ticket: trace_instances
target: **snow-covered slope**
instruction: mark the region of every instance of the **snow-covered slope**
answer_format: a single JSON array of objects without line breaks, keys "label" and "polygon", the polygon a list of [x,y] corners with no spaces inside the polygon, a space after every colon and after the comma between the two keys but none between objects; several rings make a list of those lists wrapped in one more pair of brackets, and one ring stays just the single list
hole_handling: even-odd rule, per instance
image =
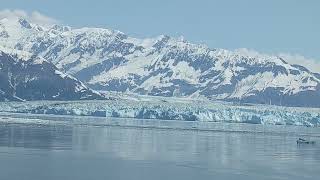
[{"label": "snow-covered slope", "polygon": [[69,27],[56,25],[49,28],[33,24],[23,19],[1,19],[0,24],[0,45],[9,48],[26,51],[35,55],[41,56],[55,64],[61,70],[76,77],[90,87],[96,90],[108,91],[129,92],[158,96],[182,96],[197,97],[202,96],[207,98],[245,103],[253,103],[272,104],[290,106],[303,106],[320,107],[320,74],[312,72],[300,65],[293,65],[286,62],[286,60],[278,57],[259,54],[252,55],[240,50],[236,51],[231,51],[220,49],[211,49],[203,45],[192,44],[181,38],[174,38],[162,35],[158,37],[147,39],[138,39],[130,37],[118,31],[98,28],[89,28],[73,29]]},{"label": "snow-covered slope", "polygon": [[0,101],[5,101],[38,100],[69,100],[92,99],[102,99],[101,95],[89,89],[85,85],[74,78],[59,71],[52,63],[48,62],[43,59],[34,57],[28,57],[28,53],[17,52],[15,55],[10,55],[0,50]]}]

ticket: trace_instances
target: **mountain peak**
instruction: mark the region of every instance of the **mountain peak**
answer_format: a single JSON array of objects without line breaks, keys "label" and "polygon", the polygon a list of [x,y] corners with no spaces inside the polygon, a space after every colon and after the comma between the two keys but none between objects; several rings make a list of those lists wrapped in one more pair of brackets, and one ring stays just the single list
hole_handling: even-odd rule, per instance
[{"label": "mountain peak", "polygon": [[18,21],[21,26],[21,27],[25,28],[30,29],[32,28],[31,24],[25,19],[23,18],[19,18],[19,20]]},{"label": "mountain peak", "polygon": [[17,25],[9,22],[3,23],[3,27],[9,34],[9,38],[0,37],[0,45],[8,48],[22,50],[44,58],[55,65],[61,70],[81,80],[88,86],[96,90],[126,92],[158,96],[171,96],[204,97],[211,99],[222,100],[245,103],[269,103],[292,106],[320,106],[320,102],[314,100],[320,98],[320,80],[318,75],[309,71],[305,68],[296,66],[286,62],[286,59],[276,56],[263,54],[247,49],[238,49],[233,51],[221,49],[212,49],[204,45],[191,43],[182,38],[176,38],[164,35],[153,38],[144,39],[132,38],[119,31],[100,28],[87,28],[73,29],[63,26],[55,25],[50,28],[43,27],[39,30],[40,25],[31,24],[32,28],[28,29],[28,23],[22,21]]},{"label": "mountain peak", "polygon": [[54,24],[56,25],[52,25],[51,29],[52,29],[63,32],[71,31],[71,27],[67,26],[65,26]]}]

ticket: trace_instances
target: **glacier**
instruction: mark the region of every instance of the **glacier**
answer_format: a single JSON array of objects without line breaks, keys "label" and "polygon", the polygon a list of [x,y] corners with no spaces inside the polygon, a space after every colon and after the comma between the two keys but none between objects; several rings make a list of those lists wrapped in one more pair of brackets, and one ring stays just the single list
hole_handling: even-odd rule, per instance
[{"label": "glacier", "polygon": [[81,116],[102,117],[132,118],[141,119],[193,121],[212,122],[235,123],[265,124],[278,125],[291,125],[317,127],[320,125],[320,108],[283,107],[270,105],[251,105],[253,104],[241,105],[219,101],[215,101],[204,99],[176,98],[143,96],[131,94],[113,94],[109,100],[94,100],[72,101],[38,101],[16,102],[0,102],[0,112],[13,113],[44,114]]}]

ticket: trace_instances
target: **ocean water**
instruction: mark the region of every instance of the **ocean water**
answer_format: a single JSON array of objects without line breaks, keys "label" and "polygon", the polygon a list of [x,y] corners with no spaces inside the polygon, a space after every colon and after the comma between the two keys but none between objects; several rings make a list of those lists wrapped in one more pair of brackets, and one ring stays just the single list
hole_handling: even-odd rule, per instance
[{"label": "ocean water", "polygon": [[[72,180],[105,179],[155,180],[171,179],[175,180],[216,179],[258,180],[265,179],[286,179],[290,180],[313,179],[319,179],[320,173],[320,129],[294,126],[269,126],[246,124],[230,124],[172,121],[120,119],[112,119],[83,117],[79,118],[58,116],[41,116],[9,114],[0,116],[0,180]],[[319,142],[314,145],[297,145],[295,140],[301,137]]]}]

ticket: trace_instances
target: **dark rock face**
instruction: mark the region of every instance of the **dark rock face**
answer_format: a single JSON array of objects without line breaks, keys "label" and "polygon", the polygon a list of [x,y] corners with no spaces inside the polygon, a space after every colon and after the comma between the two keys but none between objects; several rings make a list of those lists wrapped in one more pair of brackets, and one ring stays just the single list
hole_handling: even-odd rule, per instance
[{"label": "dark rock face", "polygon": [[16,57],[0,52],[0,101],[21,100],[69,100],[92,99],[104,99],[100,94],[96,93],[85,86],[79,81],[58,71],[56,67],[52,64],[48,62],[44,61],[37,63],[35,63],[32,59],[28,60],[21,60]]},{"label": "dark rock face", "polygon": [[296,94],[290,95],[281,93],[280,89],[275,89],[269,88],[262,92],[256,92],[256,94],[252,96],[242,98],[242,99],[237,98],[227,99],[228,101],[232,101],[242,103],[264,104],[269,104],[274,105],[285,106],[306,107],[320,107],[319,101],[320,99],[320,88],[318,87],[316,91],[303,91]]},{"label": "dark rock face", "polygon": [[20,25],[24,28],[31,29],[32,28],[29,22],[25,19],[19,19],[19,21]]}]

